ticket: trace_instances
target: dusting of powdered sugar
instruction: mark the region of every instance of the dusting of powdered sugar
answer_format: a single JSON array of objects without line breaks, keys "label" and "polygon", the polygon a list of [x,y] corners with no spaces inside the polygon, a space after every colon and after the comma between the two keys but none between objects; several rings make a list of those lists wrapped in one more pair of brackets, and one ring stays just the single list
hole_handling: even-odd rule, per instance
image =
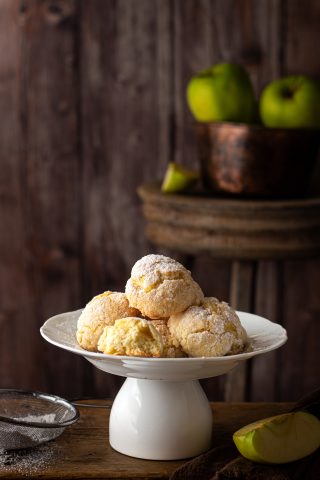
[{"label": "dusting of powdered sugar", "polygon": [[14,475],[24,476],[26,478],[34,478],[34,475],[38,475],[54,464],[61,460],[61,448],[55,443],[41,445],[35,448],[26,449],[14,451],[7,451],[3,449],[0,449],[0,468],[3,473],[7,473],[10,477]]},{"label": "dusting of powdered sugar", "polygon": [[35,426],[34,423],[37,423],[45,425],[49,425],[56,424],[56,414],[54,413],[40,415],[28,414],[27,416],[19,417],[14,417],[13,419],[20,422],[16,424],[7,422],[0,422],[0,449],[2,448],[8,450],[18,448],[25,448],[34,446],[50,440],[61,434],[65,427],[49,428]]},{"label": "dusting of powdered sugar", "polygon": [[49,424],[50,423],[55,423],[56,419],[56,415],[55,413],[51,413],[49,414],[40,415],[36,415],[28,414],[27,416],[23,417],[14,417],[14,421],[15,420],[28,423],[36,422],[37,423],[45,423]]},{"label": "dusting of powdered sugar", "polygon": [[17,424],[0,422],[0,466],[1,470],[11,475],[19,474],[31,479],[35,474],[39,474],[44,470],[57,461],[58,453],[60,456],[60,448],[55,442],[46,443],[41,442],[47,442],[62,433],[65,428],[46,428],[29,426],[27,423],[52,424],[56,422],[56,414],[54,413],[37,415],[31,414],[21,417],[13,418],[18,421],[24,422],[24,424]]},{"label": "dusting of powdered sugar", "polygon": [[171,316],[168,322],[168,326],[171,334],[177,338],[181,344],[183,349],[189,356],[196,357],[213,357],[241,353],[247,342],[247,335],[245,330],[242,326],[239,318],[234,310],[226,302],[220,302],[214,297],[206,297],[200,306],[192,306],[183,312],[176,315]]},{"label": "dusting of powdered sugar", "polygon": [[139,278],[143,276],[148,278],[149,283],[157,282],[159,274],[164,274],[174,272],[181,272],[190,273],[184,266],[172,258],[161,255],[151,254],[143,257],[136,262],[132,269],[131,274],[132,278]]}]

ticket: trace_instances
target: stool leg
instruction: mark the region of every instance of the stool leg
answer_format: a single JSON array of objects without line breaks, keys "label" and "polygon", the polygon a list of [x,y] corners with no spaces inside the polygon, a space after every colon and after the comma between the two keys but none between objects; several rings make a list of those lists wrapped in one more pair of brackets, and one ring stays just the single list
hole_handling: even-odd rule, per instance
[{"label": "stool leg", "polygon": [[[272,321],[283,325],[284,319],[284,297],[285,291],[282,260],[266,260],[259,262],[259,265],[256,282],[257,290],[255,301],[255,312],[260,315]],[[252,360],[250,384],[250,401],[260,402],[261,401],[275,401],[280,397],[279,386],[281,372],[280,363],[282,356],[282,348],[257,357]]]},{"label": "stool leg", "polygon": [[[230,291],[230,305],[237,310],[248,312],[252,312],[254,308],[255,296],[255,282],[257,263],[256,261],[233,261],[232,263]],[[243,362],[228,374],[225,383],[225,401],[241,402],[246,400],[249,377],[249,366],[248,362]]]}]

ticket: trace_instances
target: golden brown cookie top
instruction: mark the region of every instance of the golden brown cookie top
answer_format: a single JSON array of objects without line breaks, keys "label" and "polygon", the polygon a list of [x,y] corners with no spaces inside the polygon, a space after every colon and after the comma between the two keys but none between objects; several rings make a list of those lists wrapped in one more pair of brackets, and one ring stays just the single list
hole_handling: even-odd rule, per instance
[{"label": "golden brown cookie top", "polygon": [[185,267],[175,260],[165,256],[152,254],[141,258],[132,268],[131,277],[128,281],[126,287],[126,293],[130,305],[140,310],[144,316],[154,319],[163,318],[180,312],[192,305],[199,305],[203,299],[203,294],[199,286],[192,278],[190,273]]},{"label": "golden brown cookie top", "polygon": [[185,274],[186,270],[184,266],[172,258],[161,255],[150,254],[141,258],[141,259],[136,262],[131,271],[131,278],[134,283],[143,288],[145,292],[151,291],[164,281],[168,279],[175,280],[181,279]]}]

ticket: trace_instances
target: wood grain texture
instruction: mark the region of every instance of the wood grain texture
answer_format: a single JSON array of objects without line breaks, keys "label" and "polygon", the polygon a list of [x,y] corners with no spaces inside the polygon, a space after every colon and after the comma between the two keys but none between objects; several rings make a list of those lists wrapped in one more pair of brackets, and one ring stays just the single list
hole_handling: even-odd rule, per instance
[{"label": "wood grain texture", "polygon": [[174,23],[174,109],[175,145],[174,160],[179,163],[191,166],[197,166],[197,158],[195,138],[193,127],[193,120],[186,103],[186,90],[187,84],[191,77],[194,73],[211,65],[215,60],[212,49],[212,44],[213,26],[211,20],[211,12],[212,2],[209,0],[175,0],[173,13]]},{"label": "wood grain texture", "polygon": [[[280,400],[296,396],[315,388],[319,383],[320,374],[319,353],[319,344],[315,346],[319,333],[320,295],[320,263],[318,259],[311,259],[304,262],[286,262],[284,267],[283,280],[285,287],[283,291],[283,322],[288,331],[289,339],[288,345],[279,354],[279,362],[277,366],[279,371],[279,390],[276,398]],[[309,0],[302,6],[300,2],[295,0],[286,3],[285,15],[284,19],[286,28],[283,51],[284,74],[311,74],[320,80],[320,64],[314,54],[317,43],[319,42],[319,29],[320,7],[318,0]],[[313,191],[320,193],[320,158],[318,158],[318,165],[315,171],[313,182]]]},{"label": "wood grain texture", "polygon": [[[141,0],[137,9],[135,1],[99,1],[83,2],[81,30],[82,44],[82,80],[83,184],[83,194],[85,199],[83,215],[85,255],[84,278],[87,300],[97,293],[107,289],[123,291],[133,265],[146,252],[155,249],[148,245],[143,234],[143,225],[136,189],[141,181],[163,174],[170,150],[170,134],[171,96],[170,2],[152,2]],[[109,391],[105,374],[95,373],[95,388],[103,395],[114,395],[121,379],[114,379],[113,387]]]},{"label": "wood grain texture", "polygon": [[[283,262],[275,261],[260,261],[257,270],[255,286],[256,292],[254,309],[257,314],[265,317],[272,321],[282,324],[284,323],[283,315],[284,311],[283,296],[284,292],[283,269]],[[258,359],[252,359],[251,373],[251,377],[249,397],[252,401],[268,401],[269,399],[278,398],[280,364],[279,360],[281,354],[280,350],[269,353]],[[287,344],[282,348],[287,351]]]},{"label": "wood grain texture", "polygon": [[[63,435],[46,446],[38,448],[39,454],[39,464],[21,464],[28,456],[28,452],[14,456],[11,465],[0,465],[0,478],[29,478],[54,479],[58,478],[79,480],[86,479],[130,479],[141,480],[154,479],[163,480],[168,479],[171,473],[186,461],[152,461],[137,459],[120,454],[111,448],[108,439],[108,423],[111,404],[107,400],[99,404],[105,404],[107,408],[80,408],[81,417],[77,424],[67,428]],[[213,435],[212,446],[219,446],[230,443],[232,434],[241,427],[253,421],[270,416],[286,412],[291,408],[293,404],[277,403],[216,403],[211,404],[213,415]],[[51,457],[45,463],[41,461],[41,451],[45,457],[50,444]],[[98,403],[95,399],[92,403]]]},{"label": "wood grain texture", "polygon": [[[0,106],[3,117],[0,130],[0,153],[1,163],[0,186],[0,223],[1,227],[0,242],[0,323],[1,332],[0,339],[1,360],[0,365],[0,374],[2,385],[13,387],[23,381],[27,383],[33,381],[38,372],[36,362],[26,362],[25,358],[32,358],[33,352],[33,336],[28,333],[28,342],[25,341],[25,330],[21,327],[26,323],[30,329],[34,318],[33,301],[29,301],[33,293],[28,282],[28,265],[29,257],[26,248],[26,239],[25,230],[27,221],[25,206],[26,199],[24,162],[25,158],[25,146],[23,140],[23,123],[21,116],[23,105],[21,84],[19,80],[22,74],[21,35],[19,27],[20,12],[17,2],[0,2],[0,41],[2,52],[0,59]],[[12,356],[12,352],[20,353]]]},{"label": "wood grain texture", "polygon": [[320,328],[319,321],[320,310],[319,303],[320,265],[318,260],[309,260],[305,262],[286,262],[284,271],[283,308],[283,323],[288,332],[289,341],[283,351],[279,352],[277,368],[278,372],[278,391],[277,398],[289,398],[289,391],[293,398],[299,396],[303,392],[313,391],[319,383],[320,374],[319,355],[319,332]]},{"label": "wood grain texture", "polygon": [[41,381],[35,376],[30,383],[19,382],[30,388],[39,388],[66,395],[69,390],[69,383],[72,378],[75,395],[83,394],[82,373],[82,361],[53,348],[44,345],[38,333],[38,329],[46,318],[59,312],[71,310],[79,306],[81,296],[80,271],[81,242],[79,240],[80,208],[77,101],[76,42],[75,30],[76,14],[76,2],[61,0],[55,3],[31,0],[24,7],[23,20],[20,24],[22,39],[23,71],[21,90],[23,88],[25,128],[24,186],[26,190],[25,214],[29,220],[25,226],[26,242],[29,252],[28,281],[32,289],[33,315],[28,320],[27,341],[31,343],[33,351],[27,362],[41,366],[39,373],[42,377]]},{"label": "wood grain texture", "polygon": [[203,197],[199,195],[186,195],[163,194],[157,184],[146,184],[139,187],[139,194],[143,201],[143,209],[147,222],[146,233],[149,239],[158,245],[187,253],[209,253],[218,258],[261,259],[266,258],[285,258],[308,257],[320,254],[320,199],[309,199],[278,201],[265,201],[243,200]]},{"label": "wood grain texture", "polygon": [[[285,73],[289,75],[306,74],[316,78],[320,81],[320,64],[317,57],[314,53],[319,37],[320,6],[318,0],[309,0],[302,4],[298,0],[287,2],[284,14],[284,29],[285,27],[283,66]],[[317,163],[311,183],[310,189],[313,194],[320,195],[320,151]]]},{"label": "wood grain texture", "polygon": [[[197,155],[192,119],[185,100],[185,88],[192,73],[219,61],[236,61],[248,69],[258,94],[268,81],[283,74],[306,73],[320,77],[320,63],[315,53],[319,40],[319,1],[310,0],[305,3],[294,0],[114,0],[1,0],[0,5],[0,102],[2,117],[0,128],[0,310],[1,386],[47,390],[67,396],[92,395],[114,395],[122,381],[97,372],[86,362],[44,343],[37,330],[48,315],[82,307],[94,294],[106,289],[122,290],[134,262],[145,253],[160,251],[190,264],[182,251],[154,247],[145,237],[141,206],[135,190],[139,184],[161,178],[169,159],[197,167]],[[266,260],[257,266],[256,307],[257,313],[284,324],[289,332],[289,343],[276,353],[253,362],[251,393],[253,399],[293,399],[317,384],[319,375],[317,336],[320,310],[319,289],[319,260],[285,262],[278,267]],[[191,269],[206,294],[229,300],[230,261],[213,258],[206,249],[200,252],[194,245],[188,254],[198,252]],[[304,234],[294,236],[293,224],[283,223],[283,239],[288,238],[286,229],[293,233],[287,246],[293,250],[307,241],[306,230],[317,236],[319,211],[315,209],[306,216],[299,216]],[[209,397],[223,399],[223,378],[204,381]],[[255,249],[261,239],[257,215],[245,229],[252,228],[251,245]],[[167,219],[179,228],[184,216],[167,211]],[[320,165],[313,180],[313,192],[320,192]],[[239,232],[244,226],[241,215],[232,222]],[[227,209],[219,218],[220,225],[229,221]],[[203,213],[203,229],[207,227],[210,216]],[[199,222],[199,215],[194,212],[191,223]],[[175,233],[173,238],[177,243],[180,235]],[[185,232],[190,236],[190,224]]]},{"label": "wood grain texture", "polygon": [[[256,270],[256,262],[252,261],[248,261],[234,260],[232,263],[232,269],[230,287],[230,305],[236,310],[248,312],[252,312],[255,300]],[[225,401],[243,401],[248,399],[248,388],[250,385],[251,375],[251,360],[247,362],[242,362],[234,369],[226,375],[225,382]]]},{"label": "wood grain texture", "polygon": [[290,2],[286,2],[284,21],[285,30],[283,67],[286,74],[290,75],[303,74],[308,74],[316,77],[320,79],[320,65],[316,55],[311,54],[316,47],[319,33],[320,11],[320,6],[318,0],[308,0],[302,4],[299,0],[290,0]]}]

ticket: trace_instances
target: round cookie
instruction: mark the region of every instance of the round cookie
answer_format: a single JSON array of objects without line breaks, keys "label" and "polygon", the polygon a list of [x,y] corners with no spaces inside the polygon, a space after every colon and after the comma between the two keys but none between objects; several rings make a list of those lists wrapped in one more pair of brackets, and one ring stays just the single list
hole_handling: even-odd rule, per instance
[{"label": "round cookie", "polygon": [[169,330],[173,336],[177,338],[185,352],[191,357],[207,357],[222,356],[228,354],[236,354],[242,352],[247,339],[246,331],[242,326],[236,313],[226,302],[219,302],[215,297],[209,297],[204,299],[202,306],[191,306],[184,312],[170,317],[168,323]]},{"label": "round cookie", "polygon": [[161,357],[163,352],[163,344],[161,335],[151,323],[145,319],[134,317],[117,319],[113,326],[106,326],[103,331],[98,343],[98,350],[106,354],[147,357]]},{"label": "round cookie", "polygon": [[186,357],[186,355],[183,351],[177,339],[171,334],[167,324],[168,319],[158,319],[156,320],[150,320],[159,333],[161,334],[163,343],[163,357],[172,358],[177,358]]},{"label": "round cookie", "polygon": [[115,292],[107,291],[94,297],[86,306],[78,319],[76,337],[78,342],[82,348],[91,351],[97,351],[98,341],[106,325],[113,325],[116,319],[129,316],[137,316],[141,313],[137,309],[130,307],[128,300],[125,294],[120,292]]},{"label": "round cookie", "polygon": [[191,305],[198,305],[202,302],[204,297],[201,289],[197,283],[193,280],[190,273],[185,267],[175,260],[165,256],[152,254],[141,258],[132,268],[131,277],[127,282],[125,291],[130,305],[140,310],[143,315],[152,319],[158,319],[165,318],[183,311]]}]

